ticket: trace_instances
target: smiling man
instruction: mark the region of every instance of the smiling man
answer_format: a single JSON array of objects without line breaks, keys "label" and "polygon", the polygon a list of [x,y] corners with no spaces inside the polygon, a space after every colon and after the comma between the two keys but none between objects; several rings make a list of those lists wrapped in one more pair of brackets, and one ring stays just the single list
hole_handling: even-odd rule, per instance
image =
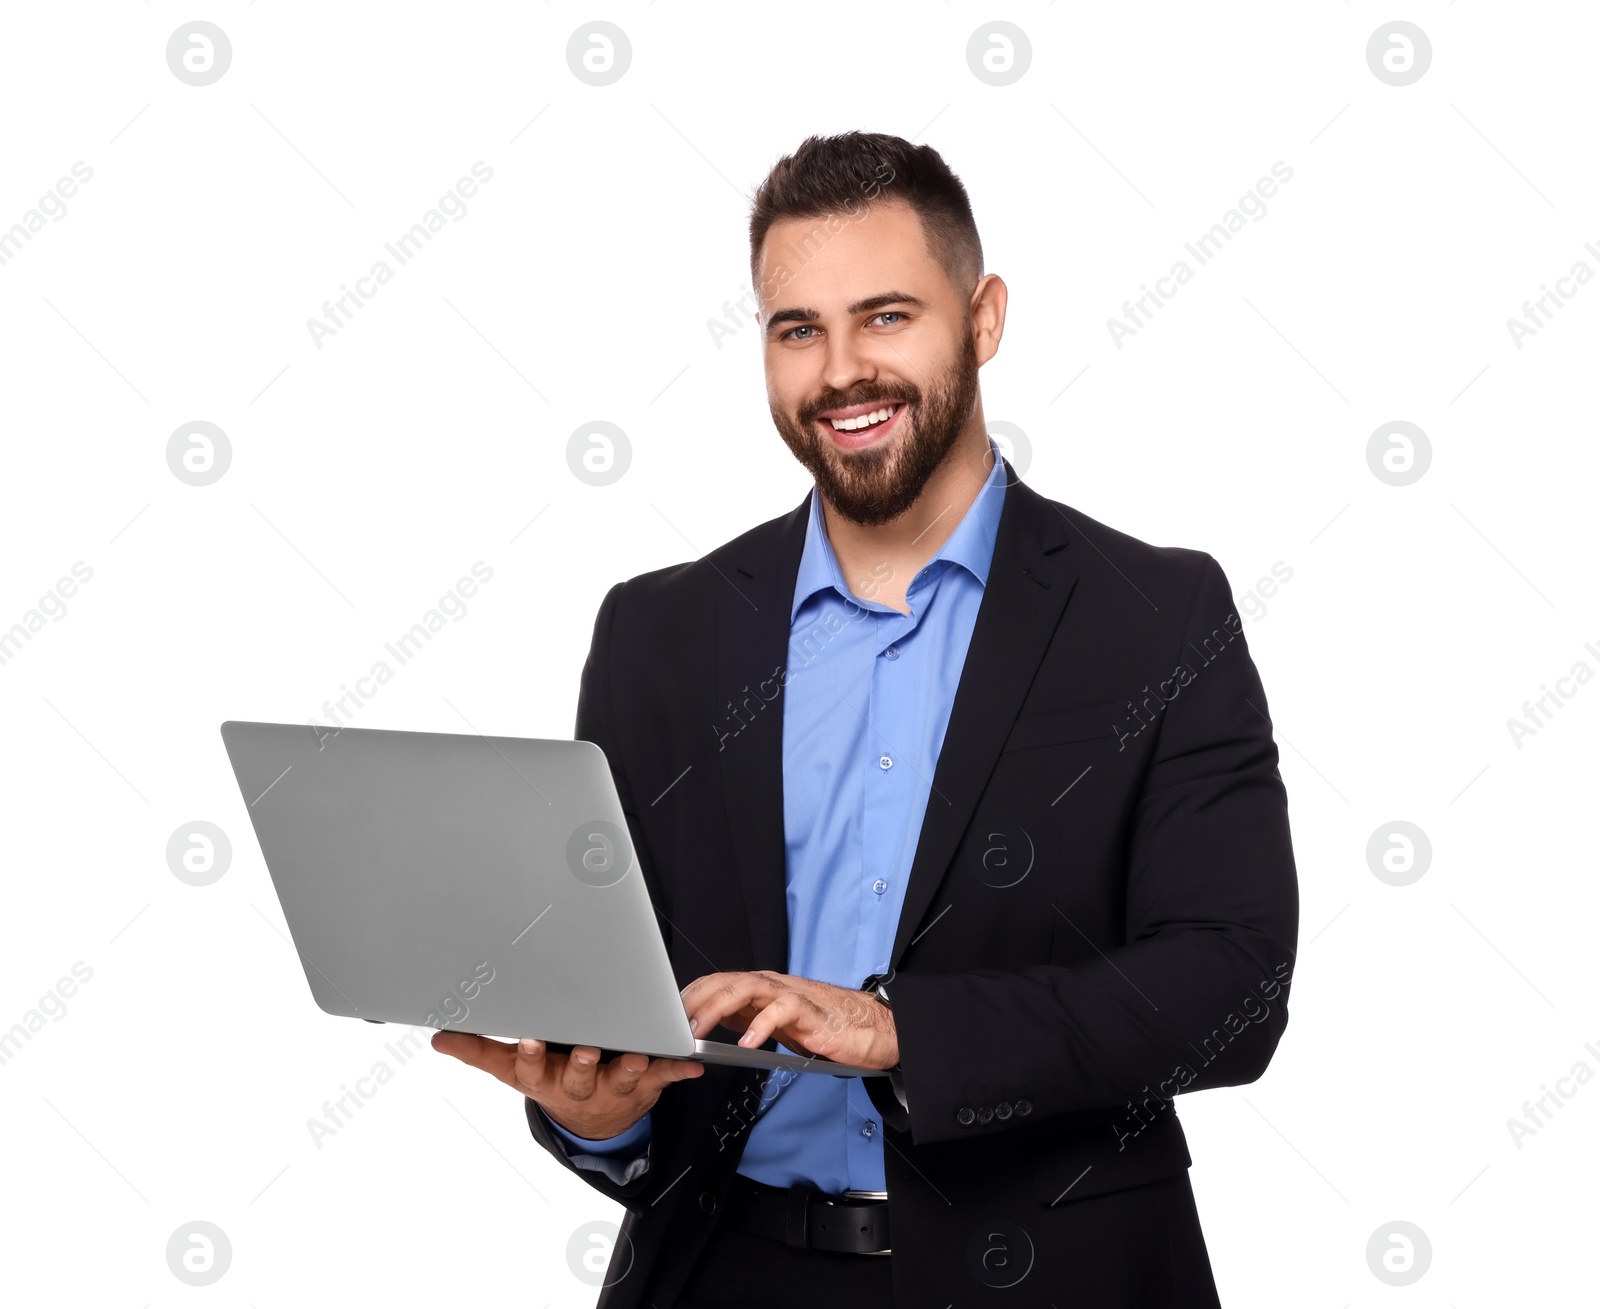
[{"label": "smiling man", "polygon": [[987,435],[977,376],[1002,341],[1008,292],[984,262],[966,191],[934,150],[890,136],[854,133],[810,140],[775,166],[757,192],[749,230],[771,417],[816,486],[802,504],[695,561],[616,584],[602,602],[581,684],[576,735],[605,749],[695,1033],[884,1070],[867,1080],[762,1072],[577,1047],[568,1054],[445,1031],[433,1043],[521,1091],[534,1137],[626,1213],[599,1303],[622,1307],[1055,1305],[1151,1309],[1218,1305],[1174,1097],[1260,1077],[1285,1027],[1298,917],[1296,873],[1266,701],[1220,566],[1205,552],[1143,544],[1029,488]]}]

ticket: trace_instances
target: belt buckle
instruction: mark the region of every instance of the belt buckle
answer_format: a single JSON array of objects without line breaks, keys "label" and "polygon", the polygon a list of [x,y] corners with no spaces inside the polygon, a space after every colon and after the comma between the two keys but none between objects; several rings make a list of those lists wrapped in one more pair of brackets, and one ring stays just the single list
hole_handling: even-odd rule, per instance
[{"label": "belt buckle", "polygon": [[[885,1191],[847,1190],[842,1193],[843,1198],[883,1201],[887,1201],[889,1194]],[[861,1254],[871,1256],[889,1256],[893,1251],[889,1249],[873,1251],[862,1251]]]}]

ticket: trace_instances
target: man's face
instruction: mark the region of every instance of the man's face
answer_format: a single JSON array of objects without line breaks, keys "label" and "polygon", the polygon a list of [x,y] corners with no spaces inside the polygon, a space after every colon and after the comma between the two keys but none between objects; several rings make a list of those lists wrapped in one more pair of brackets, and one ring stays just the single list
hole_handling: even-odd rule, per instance
[{"label": "man's face", "polygon": [[763,242],[761,282],[766,374],[771,415],[786,444],[812,475],[826,501],[847,519],[867,526],[889,522],[908,510],[961,434],[975,407],[978,366],[968,302],[972,287],[960,292],[928,250],[920,219],[906,203],[881,201],[855,214],[778,221]]}]

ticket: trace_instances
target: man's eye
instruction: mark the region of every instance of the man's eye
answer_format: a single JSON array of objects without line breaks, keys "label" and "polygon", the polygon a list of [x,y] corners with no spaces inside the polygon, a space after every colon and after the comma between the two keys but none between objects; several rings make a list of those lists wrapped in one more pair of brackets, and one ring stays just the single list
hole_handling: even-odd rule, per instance
[{"label": "man's eye", "polygon": [[796,333],[807,332],[813,332],[817,329],[809,325],[802,325],[795,328],[790,329],[780,334],[780,340],[785,339],[808,339],[801,337],[797,337]]},{"label": "man's eye", "polygon": [[[901,320],[907,316],[899,311],[886,311],[875,316],[875,320]],[[895,326],[896,322],[884,322],[888,326]]]}]

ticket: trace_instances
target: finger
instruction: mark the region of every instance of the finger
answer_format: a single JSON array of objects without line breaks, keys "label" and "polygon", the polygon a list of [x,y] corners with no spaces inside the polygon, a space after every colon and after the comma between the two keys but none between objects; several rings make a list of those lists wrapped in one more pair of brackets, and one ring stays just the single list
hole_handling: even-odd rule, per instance
[{"label": "finger", "polygon": [[776,996],[787,992],[771,975],[759,973],[725,973],[698,980],[693,986],[699,988],[686,1006],[692,1034],[701,1039],[720,1023],[734,1015],[753,1016],[754,1012],[765,1008]]},{"label": "finger", "polygon": [[680,996],[684,1004],[686,1012],[693,1012],[694,1007],[710,989],[721,983],[729,975],[722,973],[712,973],[696,979],[680,990]]},{"label": "finger", "polygon": [[663,1057],[650,1060],[649,1067],[640,1079],[639,1088],[641,1092],[657,1094],[665,1087],[677,1081],[688,1080],[704,1075],[706,1070],[705,1065],[695,1060],[685,1060]]},{"label": "finger", "polygon": [[587,1100],[592,1096],[596,1088],[599,1070],[599,1051],[596,1047],[579,1045],[573,1047],[567,1058],[560,1080],[562,1091],[573,1100]]},{"label": "finger", "polygon": [[634,1093],[651,1062],[647,1055],[636,1053],[626,1053],[619,1056],[606,1065],[602,1074],[604,1087],[609,1093],[619,1097],[628,1097]]},{"label": "finger", "polygon": [[681,990],[680,996],[684,1004],[686,1013],[692,1014],[707,1001],[708,997],[724,993],[730,988],[737,990],[766,983],[770,984],[779,980],[780,975],[765,970],[720,972],[705,975],[696,979]]},{"label": "finger", "polygon": [[792,1049],[823,1053],[822,1047],[832,1048],[826,1021],[826,1013],[808,998],[793,992],[788,992],[773,1000],[752,1019],[739,1044],[752,1049],[775,1035]]},{"label": "finger", "polygon": [[518,1042],[514,1072],[516,1083],[524,1094],[532,1095],[536,1089],[543,1089],[548,1085],[552,1067],[545,1042],[535,1039],[524,1039]]},{"label": "finger", "polygon": [[738,1041],[739,1045],[748,1048],[757,1048],[779,1029],[787,1026],[794,1004],[793,998],[787,994],[774,998],[751,1017]]},{"label": "finger", "polygon": [[516,1066],[519,1047],[481,1036],[457,1031],[436,1031],[431,1040],[433,1048],[489,1073],[509,1085],[516,1085]]}]

